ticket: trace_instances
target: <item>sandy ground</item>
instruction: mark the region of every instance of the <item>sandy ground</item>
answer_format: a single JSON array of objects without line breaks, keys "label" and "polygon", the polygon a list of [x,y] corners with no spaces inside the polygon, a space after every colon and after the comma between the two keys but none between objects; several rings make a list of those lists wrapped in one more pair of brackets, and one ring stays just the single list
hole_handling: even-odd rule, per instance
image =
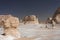
[{"label": "sandy ground", "polygon": [[53,29],[51,24],[47,24],[48,29],[47,27],[46,29],[46,24],[37,24],[39,25],[33,24],[27,24],[29,25],[25,24],[27,25],[20,25],[20,29],[21,35],[22,37],[33,38],[35,39],[33,40],[60,40],[59,36],[60,38],[60,23],[59,25],[55,25]]},{"label": "sandy ground", "polygon": [[31,38],[20,38],[18,39],[14,39],[17,40],[35,40]]},{"label": "sandy ground", "polygon": [[46,28],[46,24],[24,24],[26,25],[22,24],[21,24],[18,29],[20,32],[22,38],[16,39],[14,40],[60,40],[60,23],[59,25],[55,25],[53,29],[51,24],[48,24],[47,27],[49,28]]}]

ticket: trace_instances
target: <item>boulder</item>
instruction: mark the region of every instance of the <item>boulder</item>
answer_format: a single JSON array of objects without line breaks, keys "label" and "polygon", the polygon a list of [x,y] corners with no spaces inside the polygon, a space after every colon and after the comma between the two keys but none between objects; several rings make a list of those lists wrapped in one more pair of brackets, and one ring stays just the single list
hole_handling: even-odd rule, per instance
[{"label": "boulder", "polygon": [[17,17],[15,17],[11,15],[0,15],[0,25],[3,25],[5,27],[18,27],[19,25],[19,18]]},{"label": "boulder", "polygon": [[18,27],[19,25],[19,19],[16,17],[9,17],[8,20],[7,18],[5,22],[4,20],[4,26],[7,27]]},{"label": "boulder", "polygon": [[0,15],[0,25],[3,25],[6,20],[7,19],[13,15]]},{"label": "boulder", "polygon": [[30,15],[25,17],[24,17],[23,21],[25,24],[28,23],[26,24],[30,23],[35,24],[39,24],[38,18],[34,15]]},{"label": "boulder", "polygon": [[20,38],[20,33],[17,29],[17,28],[19,25],[20,24],[19,19],[18,17],[15,17],[11,15],[0,15],[0,25],[3,25],[4,31],[4,33],[2,34],[8,35],[15,36],[13,37]]}]

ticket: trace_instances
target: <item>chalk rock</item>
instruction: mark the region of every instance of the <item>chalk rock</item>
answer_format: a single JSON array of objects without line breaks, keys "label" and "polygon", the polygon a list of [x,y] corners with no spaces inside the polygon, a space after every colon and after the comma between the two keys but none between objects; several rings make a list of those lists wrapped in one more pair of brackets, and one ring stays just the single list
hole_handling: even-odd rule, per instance
[{"label": "chalk rock", "polygon": [[19,25],[19,19],[16,17],[10,17],[4,22],[4,26],[7,27],[18,27]]},{"label": "chalk rock", "polygon": [[13,15],[0,15],[0,25],[3,25],[6,20],[7,19]]},{"label": "chalk rock", "polygon": [[46,22],[47,23],[52,24],[52,19],[53,18],[49,17]]},{"label": "chalk rock", "polygon": [[3,25],[5,27],[17,27],[19,24],[19,19],[18,18],[11,15],[0,15],[0,25]]},{"label": "chalk rock", "polygon": [[38,18],[34,15],[30,15],[25,17],[24,16],[23,22],[26,24],[30,23],[35,24],[39,24]]},{"label": "chalk rock", "polygon": [[20,38],[20,33],[17,29],[17,28],[19,25],[20,24],[19,19],[18,17],[15,17],[11,15],[0,15],[0,25],[3,25],[4,31],[4,33],[2,34],[8,35],[15,36],[13,37]]},{"label": "chalk rock", "polygon": [[54,19],[56,23],[60,23],[60,7],[58,8],[57,9],[53,16],[53,21]]},{"label": "chalk rock", "polygon": [[57,16],[56,14],[56,19],[57,23],[60,23],[60,14],[58,14]]},{"label": "chalk rock", "polygon": [[4,35],[10,35],[16,38],[20,38],[21,37],[20,33],[17,29],[13,28],[7,28],[9,29],[5,29],[4,33],[6,34]]}]

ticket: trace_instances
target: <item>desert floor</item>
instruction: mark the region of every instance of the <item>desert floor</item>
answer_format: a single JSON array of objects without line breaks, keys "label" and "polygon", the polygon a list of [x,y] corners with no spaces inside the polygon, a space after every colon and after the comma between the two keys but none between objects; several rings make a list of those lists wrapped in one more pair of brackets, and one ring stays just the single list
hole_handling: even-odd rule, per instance
[{"label": "desert floor", "polygon": [[[20,30],[21,38],[17,39],[14,40],[60,40],[60,24],[56,24],[52,29],[52,25],[51,24],[20,24],[20,26],[18,28],[19,32]],[[3,32],[2,27],[0,30],[0,34],[4,33]],[[47,25],[47,27],[45,26]]]}]

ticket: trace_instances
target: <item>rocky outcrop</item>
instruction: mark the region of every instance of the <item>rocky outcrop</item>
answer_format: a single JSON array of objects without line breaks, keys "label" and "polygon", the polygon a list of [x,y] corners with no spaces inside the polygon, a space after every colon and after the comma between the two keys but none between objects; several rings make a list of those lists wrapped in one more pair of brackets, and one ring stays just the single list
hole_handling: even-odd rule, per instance
[{"label": "rocky outcrop", "polygon": [[[46,24],[52,24],[52,27],[49,28],[52,28],[56,25],[56,22],[50,17],[49,17],[46,22]],[[46,27],[48,28],[50,27]]]},{"label": "rocky outcrop", "polygon": [[19,19],[18,18],[11,15],[0,15],[0,25],[2,25],[4,29],[4,34],[6,35],[10,35],[15,37],[18,38],[20,37],[20,33],[17,29],[17,27],[18,27],[20,23],[19,24]]},{"label": "rocky outcrop", "polygon": [[49,17],[46,22],[47,23],[52,24],[52,19],[53,18]]},{"label": "rocky outcrop", "polygon": [[0,25],[4,25],[3,24],[5,21],[7,19],[11,16],[13,15],[0,15]]},{"label": "rocky outcrop", "polygon": [[0,15],[0,25],[3,25],[5,27],[17,27],[19,24],[19,19],[18,18],[11,15]]},{"label": "rocky outcrop", "polygon": [[60,22],[60,7],[58,8],[57,9],[53,16],[53,20],[57,23],[59,24]]},{"label": "rocky outcrop", "polygon": [[58,23],[59,25],[60,21],[60,14],[57,14],[55,18],[56,19],[56,23]]},{"label": "rocky outcrop", "polygon": [[26,24],[30,23],[35,24],[39,24],[38,18],[34,15],[28,15],[30,16],[25,16],[23,20],[23,21],[25,24],[28,23]]},{"label": "rocky outcrop", "polygon": [[19,19],[16,17],[11,17],[7,18],[4,22],[4,26],[7,27],[14,27],[12,28],[17,27],[19,26]]}]

